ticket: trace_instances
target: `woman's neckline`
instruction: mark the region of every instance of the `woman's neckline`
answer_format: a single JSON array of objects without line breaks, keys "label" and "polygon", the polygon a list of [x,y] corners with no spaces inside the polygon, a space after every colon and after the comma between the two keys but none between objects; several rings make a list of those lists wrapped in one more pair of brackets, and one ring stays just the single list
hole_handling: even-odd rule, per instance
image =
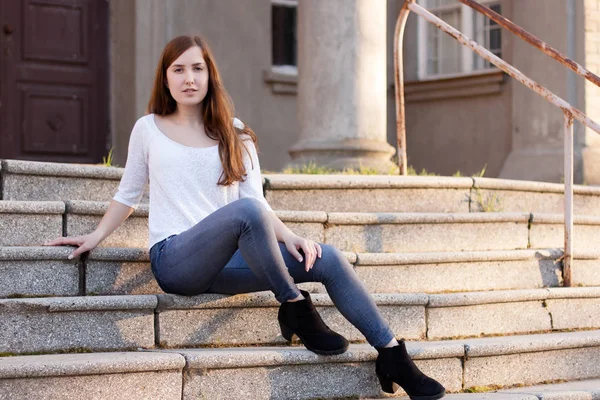
[{"label": "woman's neckline", "polygon": [[187,149],[196,150],[204,150],[209,149],[218,148],[219,144],[213,145],[214,146],[199,147],[189,146],[176,141],[170,138],[160,130],[155,121],[155,115],[156,114],[152,113],[150,115],[150,119],[153,126],[156,131],[165,138],[169,141],[176,145],[180,146]]}]

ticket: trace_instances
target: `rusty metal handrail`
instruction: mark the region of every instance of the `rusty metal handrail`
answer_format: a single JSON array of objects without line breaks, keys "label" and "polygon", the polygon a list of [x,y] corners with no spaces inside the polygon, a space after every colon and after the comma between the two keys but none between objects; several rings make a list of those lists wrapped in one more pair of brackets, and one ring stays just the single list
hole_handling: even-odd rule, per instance
[{"label": "rusty metal handrail", "polygon": [[[412,11],[419,15],[508,74],[556,106],[562,109],[565,117],[564,167],[565,195],[564,208],[565,234],[563,264],[564,286],[571,286],[572,240],[573,218],[573,118],[577,119],[596,132],[600,133],[600,125],[589,118],[582,112],[541,85],[526,76],[520,71],[443,21],[416,3],[416,0],[406,0],[399,14],[395,28],[394,47],[397,140],[399,152],[398,164],[402,175],[406,175],[407,169],[404,89],[403,62],[402,52],[400,46],[403,42],[404,32],[408,15]],[[458,0],[462,3],[482,13],[542,51],[565,65],[581,76],[600,86],[600,78],[583,67],[500,15],[473,0]]]}]

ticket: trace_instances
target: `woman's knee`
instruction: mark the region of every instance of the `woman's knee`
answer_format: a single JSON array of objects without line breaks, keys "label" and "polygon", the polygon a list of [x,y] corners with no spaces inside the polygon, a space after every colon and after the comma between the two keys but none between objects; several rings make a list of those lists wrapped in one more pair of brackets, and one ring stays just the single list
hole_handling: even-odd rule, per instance
[{"label": "woman's knee", "polygon": [[254,198],[247,197],[237,200],[232,203],[237,211],[239,211],[239,216],[240,216],[247,220],[253,221],[257,220],[263,222],[268,216],[267,210],[261,201]]},{"label": "woman's knee", "polygon": [[325,244],[320,244],[322,251],[322,256],[318,261],[321,267],[320,270],[321,280],[334,279],[341,275],[350,273],[354,274],[355,273],[352,265],[348,261],[344,254],[337,248],[331,245]]}]

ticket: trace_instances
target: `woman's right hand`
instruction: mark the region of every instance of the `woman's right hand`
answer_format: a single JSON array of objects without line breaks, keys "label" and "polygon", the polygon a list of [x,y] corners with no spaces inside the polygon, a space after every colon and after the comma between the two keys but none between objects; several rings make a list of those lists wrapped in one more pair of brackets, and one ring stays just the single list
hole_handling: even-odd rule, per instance
[{"label": "woman's right hand", "polygon": [[52,240],[48,242],[44,243],[44,246],[51,246],[74,245],[79,247],[67,257],[70,260],[76,257],[85,252],[90,251],[97,247],[101,240],[100,236],[94,232],[90,234],[82,236],[72,237],[63,237]]}]

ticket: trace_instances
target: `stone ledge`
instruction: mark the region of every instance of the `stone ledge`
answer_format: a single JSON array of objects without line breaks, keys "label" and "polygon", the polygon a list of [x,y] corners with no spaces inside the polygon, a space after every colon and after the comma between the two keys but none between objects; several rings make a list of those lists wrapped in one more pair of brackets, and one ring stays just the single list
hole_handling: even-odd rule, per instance
[{"label": "stone ledge", "polygon": [[548,288],[548,299],[566,299],[589,298],[600,298],[600,287],[562,287],[558,288]]},{"label": "stone ledge", "polygon": [[[194,296],[181,296],[169,294],[157,294],[158,301],[157,312],[168,310],[183,309],[205,309],[228,308],[278,307],[280,306],[271,292],[258,292],[238,295],[205,294]],[[392,305],[407,306],[426,306],[429,297],[425,294],[414,293],[416,294],[372,294],[373,298],[378,306]],[[327,294],[311,294],[311,298],[315,306],[333,306],[333,303]]]},{"label": "stone ledge", "polygon": [[4,200],[0,202],[0,214],[4,213],[23,214],[63,214],[65,211],[65,203],[58,201],[8,201]]},{"label": "stone ledge", "polygon": [[[38,246],[6,247],[0,246],[0,261],[16,261],[33,260],[38,261],[45,260],[66,260],[68,255],[71,254],[74,248],[65,246],[54,246],[42,247]],[[71,262],[76,263],[76,259]]]},{"label": "stone ledge", "polygon": [[[550,224],[564,224],[564,216],[559,214],[532,213],[531,223],[533,224],[537,223]],[[600,225],[600,216],[582,215],[574,215],[573,220],[574,224],[583,225]]]},{"label": "stone ledge", "polygon": [[148,262],[150,261],[148,248],[102,248],[98,247],[90,252],[88,260],[93,261],[133,261]]},{"label": "stone ledge", "polygon": [[549,293],[547,289],[532,289],[528,290],[509,290],[482,292],[474,292],[447,294],[433,294],[429,295],[429,299],[428,308],[434,308],[451,307],[490,304],[518,302],[524,302],[545,300],[549,297]]},{"label": "stone ledge", "polygon": [[264,174],[265,184],[265,190],[291,190],[334,189],[414,189],[418,188],[431,189],[470,189],[473,185],[473,178],[433,177],[407,176],[395,176],[373,175],[366,176],[356,175],[327,175],[275,174]]},{"label": "stone ledge", "polygon": [[556,384],[538,385],[530,387],[526,387],[510,389],[505,389],[500,392],[505,393],[533,394],[541,400],[548,400],[552,399],[557,400],[567,399],[572,400],[592,400],[597,399],[600,395],[600,379],[595,379],[593,380],[576,381]]},{"label": "stone ledge", "polygon": [[1,169],[3,173],[19,174],[26,175],[54,176],[61,177],[73,177],[97,179],[109,179],[120,180],[123,174],[124,168],[111,167],[87,165],[81,165],[62,163],[43,162],[16,160],[0,160]]},{"label": "stone ledge", "polygon": [[[240,368],[260,366],[299,365],[307,364],[326,363],[366,362],[374,361],[377,356],[377,351],[368,345],[351,344],[348,351],[342,355],[330,356],[320,356],[302,348],[287,348],[271,347],[249,348],[199,349],[147,350],[149,352],[161,352],[182,354],[186,359],[186,369],[217,368]],[[464,346],[459,343],[429,342],[406,342],[407,350],[411,357],[417,360],[440,358],[464,357]]]},{"label": "stone ledge", "polygon": [[[531,181],[511,180],[506,179],[488,178],[475,177],[473,189],[490,189],[516,191],[538,192],[555,193],[564,194],[564,184]],[[573,185],[574,194],[589,195],[600,195],[600,187],[595,186]]]},{"label": "stone ledge", "polygon": [[75,354],[41,355],[8,357],[0,357],[0,379],[29,378],[60,376],[70,376],[135,372],[181,370],[185,367],[185,357],[174,353],[142,352],[111,352],[109,353]]},{"label": "stone ledge", "polygon": [[500,222],[518,222],[525,223],[529,222],[530,217],[530,213],[329,213],[328,222],[332,224],[347,225],[351,225],[396,224],[433,224],[456,223],[477,223]]},{"label": "stone ledge", "polygon": [[553,350],[583,348],[588,347],[596,347],[600,346],[600,330],[573,332],[510,336],[496,337],[491,338],[463,340],[467,358],[472,357],[481,357],[533,352],[540,352]]},{"label": "stone ledge", "polygon": [[155,295],[127,295],[125,296],[92,296],[70,297],[37,298],[15,299],[0,299],[0,310],[3,312],[20,312],[33,311],[60,312],[83,311],[109,311],[138,310],[147,309],[152,310],[156,308],[159,303]]},{"label": "stone ledge", "polygon": [[406,265],[425,264],[433,264],[465,262],[506,261],[517,261],[535,259],[557,259],[564,253],[558,249],[548,249],[544,250],[516,250],[494,251],[475,251],[453,252],[397,253],[357,253],[356,266]]},{"label": "stone ledge", "polygon": [[318,211],[286,211],[276,210],[275,213],[283,222],[312,222],[323,223],[327,221],[327,213]]},{"label": "stone ledge", "polygon": [[[66,210],[65,208],[66,213],[82,215],[98,215],[102,216],[107,210],[110,202],[99,202],[80,200],[70,200],[65,202]],[[130,216],[137,217],[147,217],[149,213],[149,204],[145,204],[141,203]]]}]

